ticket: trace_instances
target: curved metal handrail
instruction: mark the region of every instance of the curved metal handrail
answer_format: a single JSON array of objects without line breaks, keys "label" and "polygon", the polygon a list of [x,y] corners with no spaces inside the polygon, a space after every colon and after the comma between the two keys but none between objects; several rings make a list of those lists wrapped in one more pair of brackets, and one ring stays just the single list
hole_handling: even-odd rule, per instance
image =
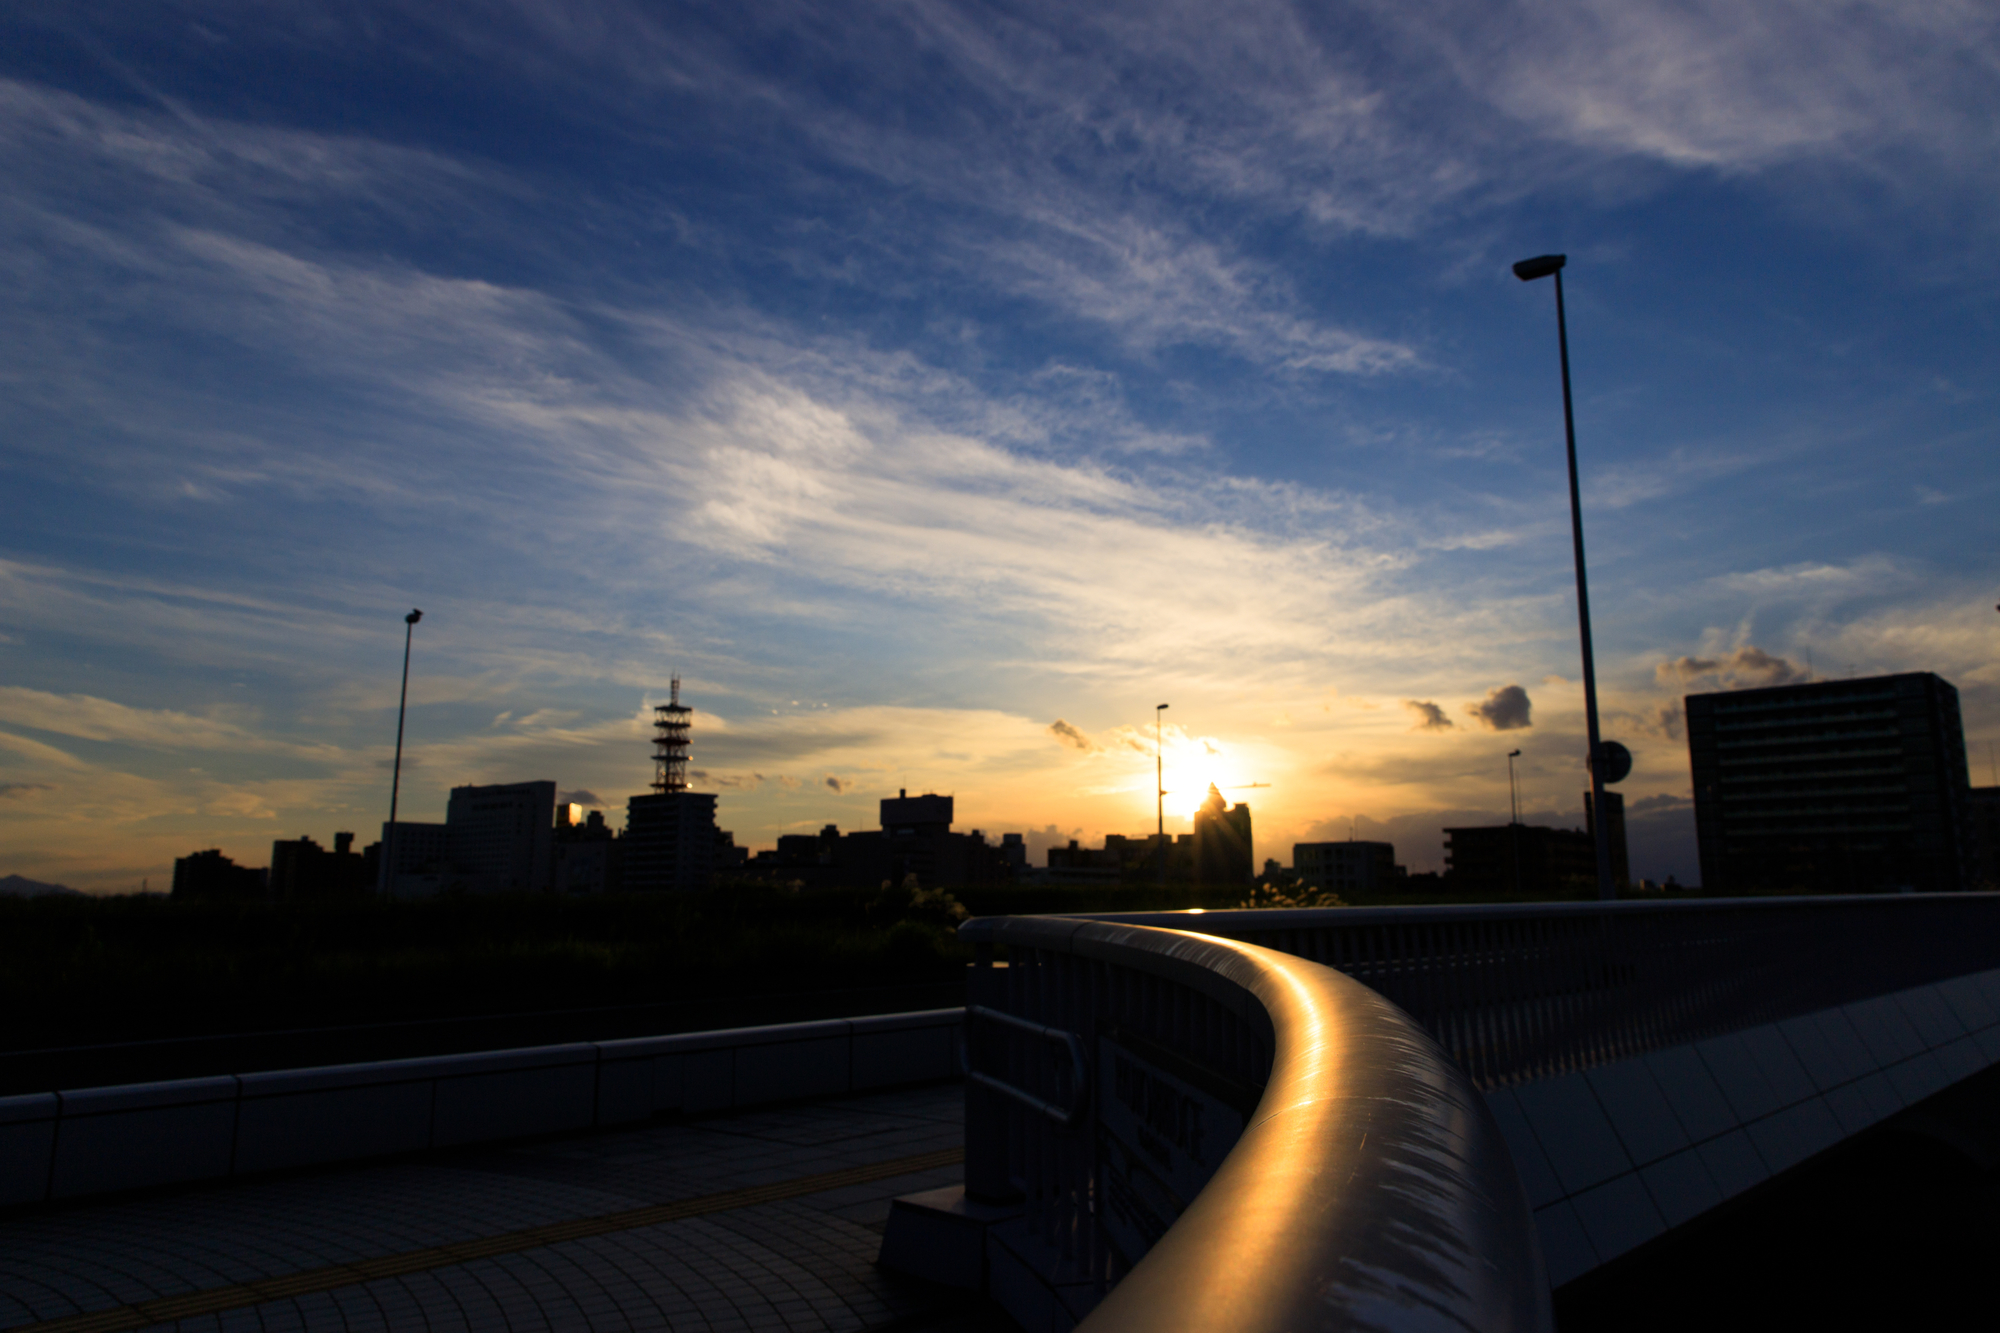
[{"label": "curved metal handrail", "polygon": [[1537,904],[1476,904],[1092,914],[1072,918],[1202,932],[1270,947],[1335,968],[1384,995],[1420,1022],[1482,1089],[1530,1081],[2000,966],[2000,894],[1989,893],[1819,896]]},{"label": "curved metal handrail", "polygon": [[1503,903],[1400,904],[1330,908],[1194,908],[1060,914],[1064,918],[1131,924],[1187,923],[1188,927],[1281,929],[1325,920],[1327,912],[1338,912],[1340,920],[1357,925],[1430,924],[1439,922],[1730,913],[1752,913],[1817,907],[1845,911],[1883,905],[1907,911],[1938,905],[1993,905],[2000,902],[2000,891],[1880,894],[1785,895]]},{"label": "curved metal handrail", "polygon": [[1083,1326],[1096,1333],[1126,1330],[1476,1329],[1543,1330],[1552,1327],[1548,1291],[1528,1203],[1497,1125],[1471,1081],[1412,1019],[1368,988],[1332,969],[1266,948],[1189,932],[1068,918],[988,918],[965,922],[960,934],[972,942],[1066,953],[1168,978],[1207,993],[1269,1030],[1275,1047],[1271,1075],[1244,1132],[1216,1172],[1174,1224],[1092,1312]]}]

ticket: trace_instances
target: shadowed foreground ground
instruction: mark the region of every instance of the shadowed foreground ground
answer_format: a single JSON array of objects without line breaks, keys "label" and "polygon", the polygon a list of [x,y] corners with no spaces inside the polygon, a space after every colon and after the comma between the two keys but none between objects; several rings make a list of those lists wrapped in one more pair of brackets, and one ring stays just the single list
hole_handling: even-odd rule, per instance
[{"label": "shadowed foreground ground", "polygon": [[797,1330],[961,1333],[1007,1327],[961,1293],[882,1273],[872,1265],[891,1197],[959,1180],[961,1089],[940,1085],[446,1156],[49,1209],[39,1207],[0,1218],[0,1329],[317,1329],[353,1333],[368,1329],[495,1330],[591,1329]]}]

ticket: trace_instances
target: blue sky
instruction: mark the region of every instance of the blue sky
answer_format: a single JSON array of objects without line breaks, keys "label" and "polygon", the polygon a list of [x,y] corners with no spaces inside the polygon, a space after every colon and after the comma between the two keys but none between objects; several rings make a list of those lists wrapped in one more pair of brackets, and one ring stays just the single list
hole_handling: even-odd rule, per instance
[{"label": "blue sky", "polygon": [[[1391,836],[1412,868],[1436,868],[1442,825],[1505,816],[1510,748],[1534,818],[1580,821],[1581,709],[1550,285],[1515,282],[1512,259],[1564,251],[1605,731],[1631,746],[1634,873],[1695,877],[1681,694],[1817,675],[1934,669],[1960,687],[1977,781],[2000,731],[1996,414],[2000,16],[1980,4],[1549,3],[1506,4],[960,5],[13,5],[0,20],[0,784],[0,869],[105,892],[165,883],[174,856],[211,845],[261,865],[273,838],[375,830],[385,816],[403,612],[419,605],[404,809],[436,819],[453,783],[550,777],[617,813],[650,777],[643,719],[677,670],[696,712],[695,766],[743,843],[828,822],[864,828],[896,787],[955,792],[962,826],[1089,839],[1150,824],[1152,705],[1168,699],[1170,787],[1251,783],[1260,857],[1351,828]],[[1475,710],[1516,685],[1529,710]]]}]

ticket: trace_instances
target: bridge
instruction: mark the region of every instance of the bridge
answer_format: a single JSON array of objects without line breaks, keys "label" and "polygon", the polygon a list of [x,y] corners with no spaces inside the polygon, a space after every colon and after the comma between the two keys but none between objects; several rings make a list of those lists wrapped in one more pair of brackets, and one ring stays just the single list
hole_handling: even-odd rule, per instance
[{"label": "bridge", "polygon": [[2000,1063],[2000,895],[1896,896],[1150,914],[976,920],[962,929],[982,952],[969,984],[965,1180],[961,1187],[898,1202],[885,1239],[884,1262],[976,1283],[1027,1329],[1366,1327],[1547,1328],[1551,1292]]},{"label": "bridge", "polygon": [[133,1329],[159,1325],[920,1329],[1548,1327],[1557,1291],[1889,1122],[1978,1137],[1936,1109],[2000,1060],[2000,894],[983,918],[962,928],[978,952],[962,1010],[0,1098],[0,1329]]}]

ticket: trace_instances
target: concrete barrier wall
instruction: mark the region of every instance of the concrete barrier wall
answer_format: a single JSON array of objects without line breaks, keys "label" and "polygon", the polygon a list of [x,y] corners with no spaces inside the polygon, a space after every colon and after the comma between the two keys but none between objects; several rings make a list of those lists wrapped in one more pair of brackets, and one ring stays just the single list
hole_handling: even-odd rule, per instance
[{"label": "concrete barrier wall", "polygon": [[956,1077],[963,1010],[957,1008],[838,1020],[0,1097],[0,1207],[640,1122],[662,1114],[695,1114]]},{"label": "concrete barrier wall", "polygon": [[2000,969],[1918,987],[1576,1072],[1493,1090],[1487,1094],[1534,1207],[1552,1285],[1561,1285],[1954,1084],[2000,1063]]}]

